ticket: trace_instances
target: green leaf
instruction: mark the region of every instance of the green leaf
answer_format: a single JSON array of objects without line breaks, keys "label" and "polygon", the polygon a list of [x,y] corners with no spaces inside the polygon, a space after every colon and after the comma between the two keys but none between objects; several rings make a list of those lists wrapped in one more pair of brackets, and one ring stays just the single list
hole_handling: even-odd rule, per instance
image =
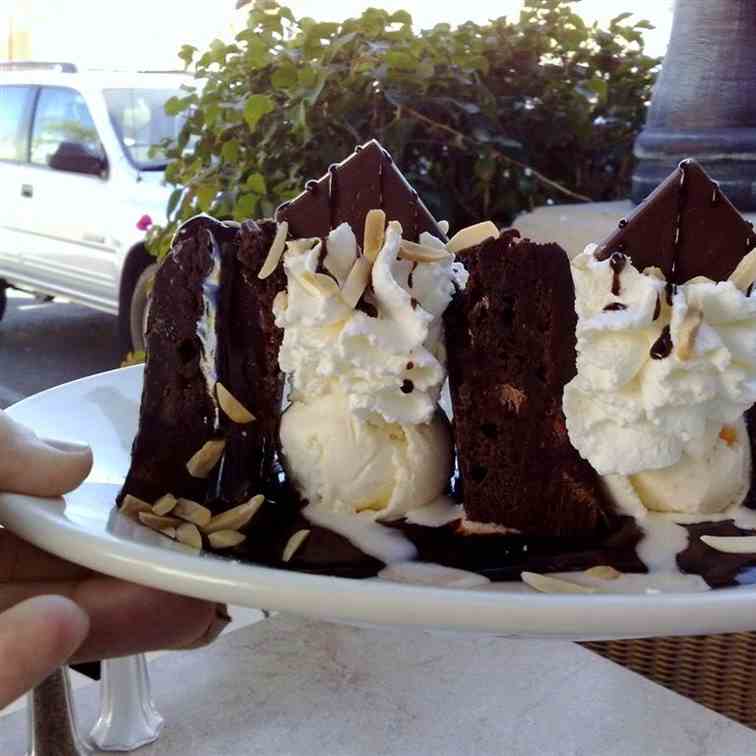
[{"label": "green leaf", "polygon": [[257,194],[262,195],[266,193],[266,183],[262,174],[255,172],[248,177],[244,184],[244,188]]},{"label": "green leaf", "polygon": [[183,188],[180,187],[173,190],[169,198],[169,199],[166,211],[166,217],[171,218],[179,203],[183,194]]},{"label": "green leaf", "polygon": [[389,20],[393,23],[399,23],[404,25],[411,26],[412,24],[412,17],[409,12],[403,10],[399,10],[390,15]]},{"label": "green leaf", "polygon": [[298,75],[296,67],[289,63],[284,63],[275,68],[271,77],[271,82],[274,87],[278,89],[289,89],[298,83]]},{"label": "green leaf", "polygon": [[246,220],[254,215],[258,201],[258,197],[254,194],[247,193],[249,194],[243,194],[238,197],[233,214],[235,220],[240,221]]},{"label": "green leaf", "polygon": [[188,98],[180,98],[173,96],[166,101],[164,107],[165,113],[170,116],[174,116],[182,112],[187,109],[189,105]]},{"label": "green leaf", "polygon": [[198,187],[195,192],[197,198],[198,208],[201,211],[206,212],[210,209],[215,198],[218,192],[218,188],[216,184],[212,183],[213,184],[206,184]]},{"label": "green leaf", "polygon": [[240,146],[237,140],[232,139],[224,143],[221,149],[221,156],[226,163],[236,163],[240,153]]},{"label": "green leaf", "polygon": [[186,44],[181,47],[178,56],[184,63],[186,68],[190,65],[193,59],[194,54],[198,49],[192,45]]},{"label": "green leaf", "polygon": [[244,108],[244,118],[250,128],[254,130],[259,120],[265,115],[273,111],[275,107],[273,100],[268,95],[254,94],[247,98]]}]

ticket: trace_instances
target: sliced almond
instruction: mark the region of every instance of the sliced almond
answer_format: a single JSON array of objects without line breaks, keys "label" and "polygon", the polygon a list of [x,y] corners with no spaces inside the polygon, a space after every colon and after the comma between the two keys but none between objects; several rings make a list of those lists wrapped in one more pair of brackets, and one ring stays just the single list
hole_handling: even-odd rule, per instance
[{"label": "sliced almond", "polygon": [[368,212],[365,219],[365,224],[363,242],[363,254],[369,262],[374,262],[384,242],[385,234],[386,218],[385,211],[378,209],[373,209]]},{"label": "sliced almond", "polygon": [[168,527],[160,530],[159,532],[164,535],[170,538],[175,540],[177,532],[175,527]]},{"label": "sliced almond", "polygon": [[169,516],[161,516],[153,514],[150,512],[140,512],[138,515],[140,522],[146,526],[154,530],[161,531],[167,528],[175,528],[181,524],[181,520],[175,517]]},{"label": "sliced almond", "polygon": [[437,223],[438,229],[445,235],[447,235],[449,230],[450,226],[449,222],[446,220],[442,220]]},{"label": "sliced almond", "polygon": [[498,238],[500,233],[498,227],[491,221],[485,221],[463,228],[453,235],[447,244],[447,249],[451,252],[455,254],[465,249],[478,245],[490,238]]},{"label": "sliced almond", "polygon": [[756,553],[756,536],[715,536],[703,535],[700,538],[703,543],[719,552],[733,554],[751,554]]},{"label": "sliced almond", "polygon": [[730,276],[728,280],[735,284],[738,289],[745,292],[748,288],[756,279],[756,249],[749,252],[740,262]]},{"label": "sliced almond", "polygon": [[402,240],[400,245],[399,256],[404,259],[416,262],[424,262],[429,263],[443,261],[451,257],[450,253],[445,249],[428,246],[405,240]]},{"label": "sliced almond", "polygon": [[221,530],[208,535],[208,541],[213,548],[218,549],[230,548],[239,545],[246,539],[245,535],[233,530]]},{"label": "sliced almond", "polygon": [[275,270],[280,262],[282,256],[285,249],[286,240],[288,233],[288,221],[278,223],[275,236],[265,260],[258,274],[258,279],[264,279],[270,276]]},{"label": "sliced almond", "polygon": [[152,508],[149,503],[130,494],[127,494],[122,501],[120,509],[121,513],[136,519],[139,514],[143,512],[151,512]]},{"label": "sliced almond", "polygon": [[288,293],[285,289],[277,293],[273,301],[272,305],[272,309],[274,314],[283,313],[287,309],[288,305]]},{"label": "sliced almond", "polygon": [[247,424],[254,421],[256,417],[220,382],[216,382],[216,393],[219,405],[223,412],[234,422],[238,424]]},{"label": "sliced almond", "polygon": [[160,516],[169,515],[176,505],[177,501],[177,498],[171,494],[166,494],[159,498],[153,505],[151,509],[153,514]]},{"label": "sliced almond", "polygon": [[188,522],[180,525],[176,530],[176,539],[182,543],[198,550],[202,548],[202,537],[199,530],[194,524]]},{"label": "sliced almond", "polygon": [[205,527],[210,521],[212,517],[210,510],[194,501],[182,498],[178,501],[172,513],[172,515],[185,521],[196,525],[200,527]]},{"label": "sliced almond", "polygon": [[605,580],[616,580],[623,574],[610,565],[598,565],[587,569],[584,573],[586,576],[593,577]]},{"label": "sliced almond", "polygon": [[677,357],[682,361],[686,361],[692,357],[698,331],[703,320],[703,315],[702,311],[696,308],[690,307],[687,311],[681,324],[675,351]]},{"label": "sliced almond", "polygon": [[264,495],[256,495],[247,502],[232,508],[213,517],[206,526],[201,529],[207,534],[211,534],[223,530],[227,530],[238,531],[250,521],[261,507],[265,500]]},{"label": "sliced almond", "polygon": [[370,280],[371,266],[370,260],[366,256],[362,256],[357,258],[348,275],[341,290],[341,297],[349,307],[354,309],[365,291]]},{"label": "sliced almond", "polygon": [[591,594],[597,591],[594,589],[564,580],[537,573],[529,572],[521,572],[521,579],[530,587],[540,592],[551,593]]},{"label": "sliced almond", "polygon": [[226,443],[224,439],[215,439],[206,442],[192,457],[187,463],[186,467],[191,476],[202,479],[207,478],[212,470],[218,463],[223,453]]},{"label": "sliced almond", "polygon": [[335,280],[324,274],[317,274],[308,271],[297,276],[295,279],[311,296],[327,298],[333,296],[339,292],[339,287]]},{"label": "sliced almond", "polygon": [[311,531],[307,529],[303,529],[293,534],[289,539],[283,551],[282,560],[288,563],[310,534]]}]

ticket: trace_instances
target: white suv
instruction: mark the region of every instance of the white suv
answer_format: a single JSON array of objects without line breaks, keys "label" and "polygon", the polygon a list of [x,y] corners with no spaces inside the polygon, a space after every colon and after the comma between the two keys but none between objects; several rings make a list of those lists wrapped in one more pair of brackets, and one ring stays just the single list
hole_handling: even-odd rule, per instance
[{"label": "white suv", "polygon": [[150,146],[177,135],[183,122],[165,114],[164,103],[171,97],[187,94],[179,88],[188,78],[179,74],[143,73],[78,72],[73,64],[0,63],[0,318],[5,308],[5,288],[9,286],[48,296],[59,295],[118,316],[119,336],[124,348],[141,349],[148,288],[155,261],[144,248],[145,231],[153,223],[163,223],[171,189],[164,184],[165,161],[150,157]]}]

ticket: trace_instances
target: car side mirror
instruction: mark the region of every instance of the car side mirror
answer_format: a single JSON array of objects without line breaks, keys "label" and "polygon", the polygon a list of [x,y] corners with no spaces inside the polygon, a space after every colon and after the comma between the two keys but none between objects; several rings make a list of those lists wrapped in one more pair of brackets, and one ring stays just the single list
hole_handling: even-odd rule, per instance
[{"label": "car side mirror", "polygon": [[103,156],[94,154],[82,143],[65,141],[60,143],[57,149],[49,158],[48,163],[50,167],[56,170],[99,176],[103,174],[107,168],[107,162]]}]

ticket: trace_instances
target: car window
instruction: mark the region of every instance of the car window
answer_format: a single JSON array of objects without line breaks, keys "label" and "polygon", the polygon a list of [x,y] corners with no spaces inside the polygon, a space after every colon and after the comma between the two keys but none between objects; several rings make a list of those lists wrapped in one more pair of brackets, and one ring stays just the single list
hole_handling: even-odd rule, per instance
[{"label": "car window", "polygon": [[32,132],[30,158],[32,163],[47,166],[64,143],[73,143],[81,146],[94,157],[105,157],[91,114],[81,94],[72,89],[59,87],[50,87],[41,89],[36,107]]},{"label": "car window", "polygon": [[33,99],[34,88],[27,86],[0,86],[0,160],[26,161],[28,152],[28,119]]},{"label": "car window", "polygon": [[164,139],[176,140],[185,121],[185,113],[174,117],[165,113],[165,104],[170,98],[186,96],[186,92],[180,89],[121,88],[118,89],[105,89],[104,94],[112,125],[128,156],[134,165],[141,170],[161,169],[165,167],[166,161],[164,156],[151,154],[151,148],[159,144]]}]

